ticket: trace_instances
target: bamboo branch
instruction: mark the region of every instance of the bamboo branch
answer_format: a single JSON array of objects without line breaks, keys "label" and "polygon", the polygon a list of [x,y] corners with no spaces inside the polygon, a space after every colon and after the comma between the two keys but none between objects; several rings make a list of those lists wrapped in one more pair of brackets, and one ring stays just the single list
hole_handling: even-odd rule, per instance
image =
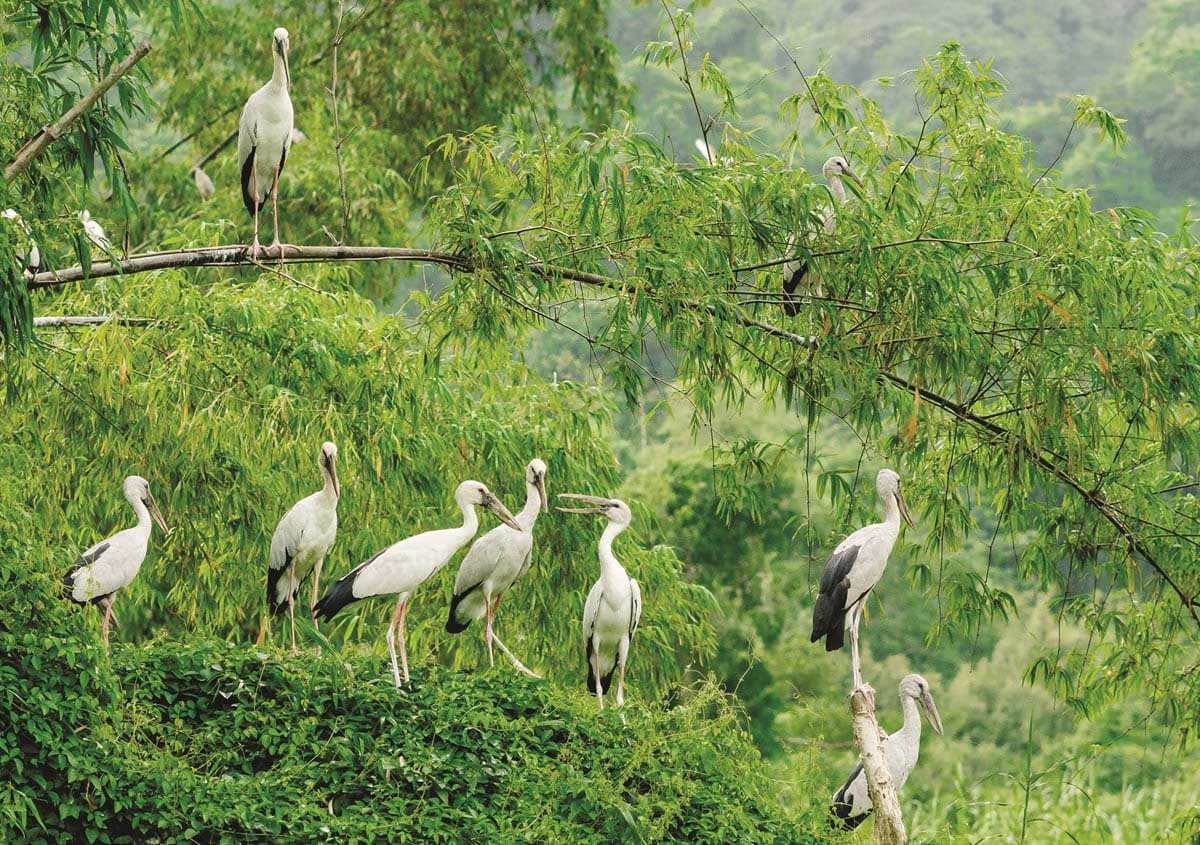
[{"label": "bamboo branch", "polygon": [[852,693],[850,702],[855,740],[860,753],[872,808],[875,816],[874,845],[906,845],[908,840],[894,784],[887,766],[879,728],[872,699],[862,687]]},{"label": "bamboo branch", "polygon": [[34,328],[77,327],[88,327],[111,323],[123,326],[143,326],[156,322],[149,318],[139,317],[123,317],[111,315],[98,315],[96,316],[50,316],[34,317],[33,322]]},{"label": "bamboo branch", "polygon": [[23,145],[11,162],[6,165],[4,173],[6,179],[11,180],[23,170],[54,141],[61,137],[73,124],[123,76],[149,52],[152,46],[147,42],[142,42],[98,84],[57,120],[52,124],[43,128]]}]

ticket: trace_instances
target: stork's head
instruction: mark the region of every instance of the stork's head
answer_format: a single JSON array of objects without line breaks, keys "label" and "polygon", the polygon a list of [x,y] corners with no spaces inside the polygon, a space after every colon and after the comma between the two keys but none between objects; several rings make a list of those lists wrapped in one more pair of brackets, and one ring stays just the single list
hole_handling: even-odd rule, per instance
[{"label": "stork's head", "polygon": [[862,182],[852,169],[846,159],[839,154],[828,159],[824,164],[822,168],[822,175],[828,181],[832,181],[844,177],[848,178],[861,187]]},{"label": "stork's head", "polygon": [[455,498],[461,507],[472,506],[482,506],[488,508],[505,524],[517,531],[522,530],[511,513],[485,485],[477,481],[464,481],[457,488]]},{"label": "stork's head", "polygon": [[168,533],[168,528],[156,502],[150,492],[148,482],[144,477],[134,475],[126,478],[123,483],[123,492],[128,501],[136,506],[138,502],[145,506],[151,517],[164,533]]},{"label": "stork's head", "polygon": [[943,726],[936,706],[930,690],[930,685],[923,676],[914,673],[906,676],[899,685],[899,691],[902,698],[911,698],[915,700],[924,712],[926,718],[930,725],[939,735],[943,734]]},{"label": "stork's head", "polygon": [[915,527],[915,522],[908,508],[901,491],[901,478],[893,469],[885,468],[880,470],[877,476],[877,491],[880,501],[886,505],[894,498],[901,516],[910,527]]},{"label": "stork's head", "polygon": [[529,462],[526,469],[526,475],[527,483],[536,487],[539,493],[541,501],[541,510],[548,510],[548,495],[546,489],[545,482],[547,466],[543,460],[536,458]]},{"label": "stork's head", "polygon": [[557,508],[560,512],[582,514],[597,514],[606,516],[611,523],[624,527],[630,524],[632,520],[632,513],[627,504],[621,500],[579,494],[559,493],[559,498],[585,502],[589,507],[574,508],[562,507]]},{"label": "stork's head", "polygon": [[290,76],[290,70],[288,56],[290,45],[289,34],[287,29],[283,27],[279,27],[274,30],[272,37],[272,49],[274,54],[281,57],[283,65],[287,86],[290,90],[291,85]]},{"label": "stork's head", "polygon": [[323,473],[328,479],[332,486],[335,497],[340,497],[340,485],[336,469],[336,464],[338,452],[336,445],[328,441],[322,444],[319,454],[319,464]]}]

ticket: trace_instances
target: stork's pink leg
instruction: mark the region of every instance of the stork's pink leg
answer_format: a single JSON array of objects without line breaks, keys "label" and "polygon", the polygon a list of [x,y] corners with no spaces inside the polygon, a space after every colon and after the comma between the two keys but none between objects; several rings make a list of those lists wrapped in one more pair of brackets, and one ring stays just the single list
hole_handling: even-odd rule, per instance
[{"label": "stork's pink leg", "polygon": [[397,689],[401,688],[401,678],[399,668],[397,662],[397,654],[395,644],[396,629],[402,623],[405,602],[402,597],[398,602],[392,619],[389,625],[386,639],[388,644],[391,663],[395,684]]},{"label": "stork's pink leg", "polygon": [[485,640],[489,657],[489,667],[494,668],[494,660],[493,641],[494,637],[493,628],[493,621],[496,607],[498,607],[499,598],[493,603],[485,595],[485,611],[486,615],[485,634]]},{"label": "stork's pink leg", "polygon": [[598,650],[593,649],[593,667],[596,687],[595,686],[599,709],[604,708],[602,685],[602,678],[600,668],[600,659]]},{"label": "stork's pink leg", "polygon": [[407,684],[410,680],[406,649],[405,630],[405,620],[407,609],[407,601],[401,603],[400,608],[398,629],[399,631],[400,653],[404,680]]},{"label": "stork's pink leg", "polygon": [[296,592],[294,565],[291,569],[289,577],[289,614],[291,626],[291,649],[293,654],[298,654],[298,649],[296,644],[295,627],[295,615],[294,615]]},{"label": "stork's pink leg", "polygon": [[102,639],[104,647],[107,651],[109,644],[109,636],[110,624],[112,616],[112,610],[113,600],[111,596],[104,602],[105,611],[102,621]]},{"label": "stork's pink leg", "polygon": [[259,198],[257,182],[257,169],[253,162],[251,168],[253,210],[254,230],[252,245],[250,251],[250,257],[256,260],[260,252],[259,233],[259,212],[261,204]]},{"label": "stork's pink leg", "polygon": [[272,194],[273,218],[274,230],[274,238],[272,246],[279,247],[279,257],[282,262],[283,252],[280,243],[277,203],[278,194],[279,169],[278,163],[273,170]]}]

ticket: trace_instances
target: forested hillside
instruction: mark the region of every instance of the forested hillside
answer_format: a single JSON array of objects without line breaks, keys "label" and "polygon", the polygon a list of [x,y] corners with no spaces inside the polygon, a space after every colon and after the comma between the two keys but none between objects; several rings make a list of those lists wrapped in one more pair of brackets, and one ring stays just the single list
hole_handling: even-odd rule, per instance
[{"label": "forested hillside", "polygon": [[[851,654],[810,642],[823,567],[844,536],[879,519],[878,470],[895,468],[912,514],[863,606],[862,663],[885,732],[900,734],[902,677],[924,676],[946,732],[927,730],[898,802],[911,843],[1200,843],[1200,684],[1200,339],[1192,198],[1200,194],[1192,116],[1200,106],[1200,11],[1182,0],[1031,3],[709,1],[686,6],[592,0],[266,4],[219,0],[10,2],[1,24],[0,217],[0,769],[0,840],[18,842],[844,842],[891,841],[885,821],[847,832],[830,825],[830,800],[860,757],[850,720]],[[324,561],[320,593],[403,538],[461,523],[455,488],[473,478],[515,513],[530,494],[525,466],[536,457],[548,466],[530,563],[495,610],[495,632],[540,678],[521,676],[500,650],[490,666],[484,619],[449,634],[446,619],[465,546],[402,599],[364,596],[318,627],[309,618],[309,582],[298,590],[294,654],[285,612],[261,635],[273,532],[291,504],[322,488],[324,440],[337,443],[337,538]],[[587,594],[604,572],[618,497],[632,516],[610,551],[639,586],[622,708],[588,690]],[[136,520],[121,489],[126,475],[144,476],[170,531],[151,528],[143,564],[113,595],[110,645],[102,640],[106,606],[74,598],[68,569],[102,557],[98,543]],[[274,244],[272,200],[260,209],[261,250],[251,249],[255,137],[238,121],[248,97],[270,79],[294,112],[276,196],[282,247]],[[388,634],[397,618],[412,679],[393,684]],[[596,515],[561,514],[560,492],[601,496]],[[479,507],[481,537],[505,511]]]}]

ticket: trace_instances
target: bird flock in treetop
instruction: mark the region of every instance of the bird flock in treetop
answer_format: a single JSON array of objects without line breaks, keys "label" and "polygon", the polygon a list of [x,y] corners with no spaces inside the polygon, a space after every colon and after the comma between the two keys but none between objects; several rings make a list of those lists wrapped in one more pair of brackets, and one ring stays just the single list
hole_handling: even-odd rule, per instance
[{"label": "bird flock in treetop", "polygon": [[[309,611],[314,623],[331,618],[351,603],[375,597],[395,597],[396,604],[386,635],[395,687],[410,681],[404,622],[415,591],[444,567],[478,533],[478,506],[491,511],[501,523],[475,540],[459,566],[444,629],[453,635],[480,621],[491,666],[497,647],[521,673],[538,678],[496,635],[495,620],[503,596],[531,569],[534,529],[540,513],[549,509],[546,462],[535,458],[525,466],[526,502],[514,516],[482,482],[467,480],[459,484],[453,496],[462,516],[462,525],[415,534],[390,545],[346,573],[318,599],[323,564],[337,537],[340,490],[335,443],[325,442],[318,452],[323,488],[295,503],[280,519],[269,546],[265,611],[259,641],[269,634],[269,618],[285,613],[289,616],[291,649],[296,652],[295,608],[300,589],[310,580]],[[885,520],[854,531],[836,546],[822,573],[813,614],[812,642],[824,640],[827,651],[839,650],[850,633],[852,690],[874,698],[861,673],[859,634],[868,596],[882,578],[903,521],[914,526],[896,471],[881,469],[875,485]],[[616,704],[624,704],[626,662],[642,611],[642,590],[612,552],[613,541],[633,521],[629,505],[618,499],[576,494],[558,494],[576,507],[558,507],[559,512],[604,516],[607,522],[598,544],[600,576],[587,595],[581,627],[587,656],[587,687],[602,708],[616,674]],[[259,215],[268,198],[273,204],[274,239],[269,249],[280,250],[277,205],[279,177],[296,136],[290,99],[289,34],[282,26],[272,33],[273,74],[269,82],[248,98],[239,123],[238,152],[244,203],[255,223],[250,258],[259,256]],[[102,608],[102,640],[107,648],[117,593],[135,579],[147,552],[153,523],[167,533],[166,523],[145,478],[133,475],[123,481],[123,492],[137,516],[136,524],[86,549],[63,578],[68,599]],[[904,727],[883,739],[884,761],[898,791],[917,763],[921,726],[920,710],[939,734],[943,726],[926,679],[911,673],[899,685]],[[854,829],[873,809],[861,761],[831,800],[830,815],[836,825]],[[819,293],[819,279],[809,272],[808,261],[793,261],[783,266],[784,309],[795,314],[795,293]],[[837,205],[845,200],[842,176],[861,184],[844,157],[834,156],[822,169]],[[27,226],[13,209],[0,212],[30,242],[20,259],[33,271],[41,261]],[[79,217],[89,241],[105,250],[112,248],[98,223],[84,210]],[[199,167],[192,174],[206,199],[215,187]],[[698,142],[707,164],[719,165],[715,150]],[[821,219],[824,231],[832,230],[835,211],[831,207]]]}]

